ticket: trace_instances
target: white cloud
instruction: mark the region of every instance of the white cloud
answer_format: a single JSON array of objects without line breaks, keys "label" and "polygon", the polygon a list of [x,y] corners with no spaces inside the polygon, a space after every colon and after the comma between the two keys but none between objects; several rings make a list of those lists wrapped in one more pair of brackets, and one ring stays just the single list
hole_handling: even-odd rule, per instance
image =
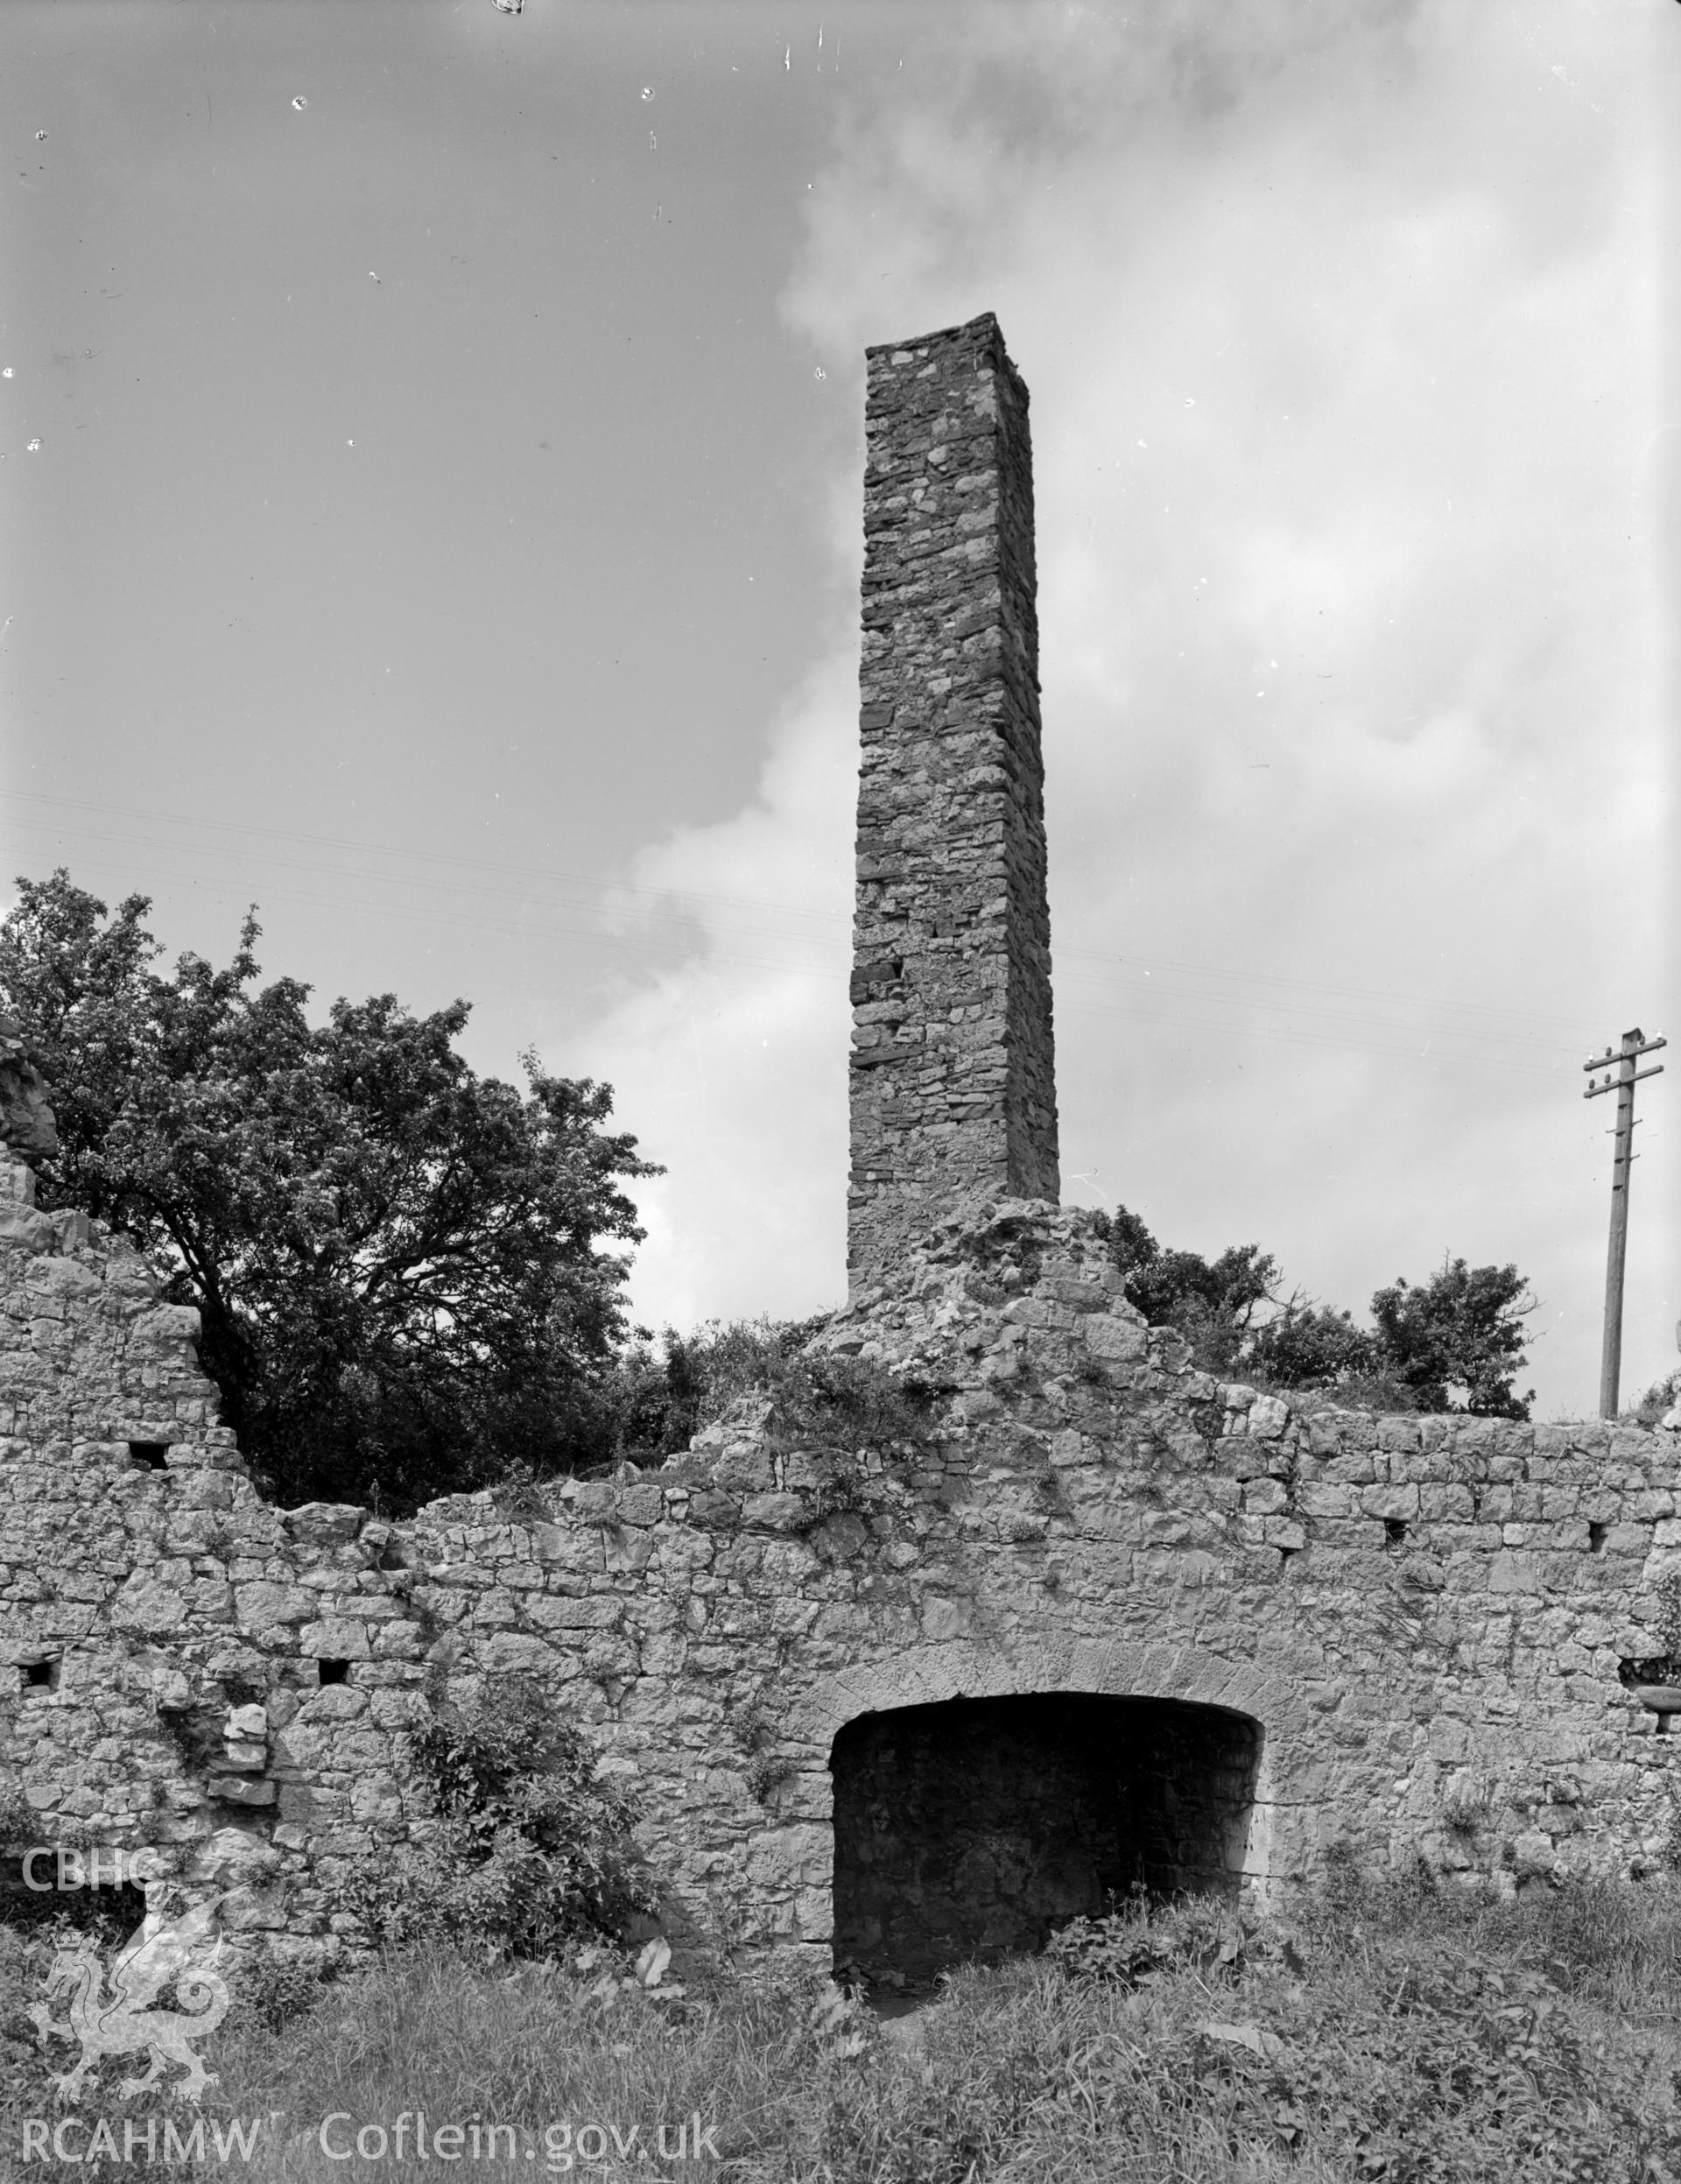
[{"label": "white cloud", "polygon": [[775,733],[756,800],[722,824],[682,830],[638,859],[630,880],[656,896],[624,894],[612,910],[628,933],[676,908],[689,922],[690,941],[670,968],[626,992],[585,1045],[588,1071],[615,1084],[619,1114],[634,1117],[642,1152],[669,1172],[636,1193],[648,1234],[635,1263],[631,1291],[636,1312],[651,1326],[691,1327],[707,1316],[798,1315],[833,1306],[844,1296],[847,1005],[856,666],[847,652],[819,663]]}]

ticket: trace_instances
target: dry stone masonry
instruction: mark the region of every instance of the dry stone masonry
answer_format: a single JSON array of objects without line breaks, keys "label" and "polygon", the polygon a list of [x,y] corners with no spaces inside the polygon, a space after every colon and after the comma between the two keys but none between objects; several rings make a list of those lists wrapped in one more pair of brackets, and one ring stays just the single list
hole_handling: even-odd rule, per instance
[{"label": "dry stone masonry", "polygon": [[[38,1842],[153,1852],[158,1890],[209,1905],[233,1945],[331,1955],[358,1941],[337,1884],[425,1828],[427,1805],[404,1740],[441,1696],[469,1701],[499,1674],[532,1678],[635,1788],[662,1929],[683,1948],[805,1951],[911,1982],[965,1956],[1037,1946],[1059,1922],[1132,1886],[1217,1888],[1283,1903],[1339,1843],[1357,1857],[1518,1890],[1574,1871],[1666,1877],[1681,1856],[1670,1659],[1681,1652],[1681,1524],[1673,1431],[1338,1413],[1213,1380],[1126,1302],[1096,1215],[1057,1207],[1031,659],[1030,535],[998,512],[1026,506],[1024,401],[991,321],[872,354],[872,517],[899,525],[898,578],[873,546],[869,703],[860,902],[861,1053],[885,1044],[897,1059],[855,1074],[855,1295],[814,1340],[834,1368],[917,1397],[916,1423],[866,1448],[766,1400],[742,1406],[657,1470],[560,1483],[532,1500],[454,1497],[395,1524],[348,1506],[276,1507],[257,1497],[193,1354],[194,1314],[164,1304],[140,1258],[82,1215],[38,1211],[25,1161],[0,1163],[0,1806],[21,1800]],[[919,462],[931,468],[930,558],[978,539],[972,587],[922,601],[911,564]],[[51,1143],[41,1088],[15,1054],[0,1119],[14,1151]]]},{"label": "dry stone masonry", "polygon": [[1238,1887],[1277,1902],[1339,1842],[1380,1864],[1412,1859],[1509,1888],[1569,1870],[1661,1874],[1676,1853],[1676,1740],[1629,1687],[1628,1666],[1668,1653],[1681,1551],[1674,1434],[1642,1429],[1314,1414],[1192,1370],[1172,1330],[1148,1328],[1122,1298],[1090,1213],[985,1198],[961,1205],[907,1255],[897,1286],[830,1324],[825,1342],[937,1391],[925,1434],[866,1455],[748,1408],[654,1473],[559,1486],[540,1514],[456,1497],[394,1525],[347,1506],[278,1510],[257,1498],[192,1360],[190,1314],[157,1305],[145,1267],[78,1218],[34,1214],[16,1167],[0,1250],[0,1792],[25,1799],[41,1842],[153,1847],[188,1896],[218,1896],[225,1930],[290,1951],[339,1948],[351,1930],[330,1895],[351,1860],[397,1844],[426,1813],[401,1740],[440,1689],[461,1698],[510,1670],[536,1678],[637,1785],[665,1933],[681,1945],[807,1948],[911,1979],[964,1955],[1036,1944],[1058,1920],[1130,1884]]},{"label": "dry stone masonry", "polygon": [[853,1008],[849,1268],[855,1296],[953,1197],[974,1188],[1054,1201],[1059,1189],[1028,395],[989,314],[958,328],[869,350],[861,731]]}]

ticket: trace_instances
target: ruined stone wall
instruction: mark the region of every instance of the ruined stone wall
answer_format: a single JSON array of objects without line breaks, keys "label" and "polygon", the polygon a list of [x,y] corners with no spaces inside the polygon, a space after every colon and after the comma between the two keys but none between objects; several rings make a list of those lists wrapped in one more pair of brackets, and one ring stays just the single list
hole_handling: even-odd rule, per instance
[{"label": "ruined stone wall", "polygon": [[851,1074],[850,1278],[855,1297],[945,1203],[974,1188],[1055,1201],[1059,1181],[1039,712],[1032,489],[1027,391],[1007,356],[996,321],[988,314],[962,327],[869,350],[861,732]]},{"label": "ruined stone wall", "polygon": [[[925,1433],[867,1455],[745,1413],[655,1472],[561,1486],[518,1516],[483,1495],[443,1500],[397,1525],[325,1504],[284,1511],[257,1499],[191,1360],[187,1316],[158,1307],[140,1262],[74,1217],[44,1218],[16,1198],[0,1210],[0,1794],[26,1798],[41,1840],[154,1845],[189,1893],[220,1895],[228,1931],[313,1950],[353,1933],[329,1892],[350,1860],[399,1842],[426,1813],[401,1741],[438,1692],[468,1697],[496,1671],[533,1676],[634,1786],[665,1929],[678,1943],[830,1948],[836,1737],[862,1717],[966,1698],[1073,1694],[1175,1702],[1146,1738],[1119,1736],[1110,1774],[1156,1802],[1104,1857],[1171,1858],[1171,1831],[1249,1791],[1224,1839],[1233,1884],[1276,1900],[1339,1840],[1379,1864],[1410,1858],[1508,1886],[1559,1870],[1659,1871],[1672,1850],[1677,1740],[1623,1684],[1621,1665],[1669,1651],[1659,1580],[1681,1568],[1676,1434],[1640,1429],[1317,1414],[1192,1371],[1172,1330],[1146,1328],[1122,1299],[1090,1215],[1026,1203],[971,1202],[906,1255],[898,1279],[869,1308],[840,1314],[823,1341],[935,1390]],[[1009,1880],[1028,1919],[1063,1900],[1025,1809]]]},{"label": "ruined stone wall", "polygon": [[[1192,1370],[1184,1342],[1127,1304],[1095,1215],[1058,1209],[1025,394],[989,320],[871,354],[851,1212],[853,1299],[815,1342],[924,1403],[903,1439],[860,1450],[822,1420],[747,1408],[652,1473],[564,1485],[506,1507],[489,1493],[438,1502],[402,1525],[323,1504],[284,1511],[258,1499],[193,1356],[195,1314],[163,1306],[142,1262],[81,1216],[35,1211],[26,1168],[0,1162],[0,1800],[24,1798],[41,1840],[153,1849],[181,1892],[218,1903],[224,1932],[312,1951],[356,1941],[335,1887],[427,1821],[404,1739],[440,1699],[470,1700],[502,1673],[532,1678],[633,1788],[663,1928],[679,1945],[830,1951],[840,1874],[844,1949],[880,1971],[1023,1942],[1129,1875],[1165,1887],[1219,1883],[1277,1901],[1328,1849],[1518,1887],[1564,1871],[1662,1873],[1681,1852],[1669,1716],[1642,1701],[1640,1665],[1681,1652],[1681,1526],[1674,1432],[1319,1413]],[[50,1144],[42,1104],[4,1054],[20,1142]],[[967,1813],[949,1795],[953,1766],[975,1779]]]}]

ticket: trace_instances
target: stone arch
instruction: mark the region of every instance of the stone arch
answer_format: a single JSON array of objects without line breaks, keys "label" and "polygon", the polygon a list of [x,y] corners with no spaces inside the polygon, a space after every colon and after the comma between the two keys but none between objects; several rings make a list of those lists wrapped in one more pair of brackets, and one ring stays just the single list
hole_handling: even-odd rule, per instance
[{"label": "stone arch", "polygon": [[1248,1715],[1263,1724],[1270,1745],[1294,1754],[1306,1741],[1307,1711],[1289,1665],[1262,1653],[1254,1660],[1229,1660],[1189,1643],[1083,1638],[1053,1630],[1020,1634],[1008,1645],[981,1645],[964,1638],[914,1646],[821,1675],[808,1687],[790,1723],[790,1735],[826,1752],[841,1727],[858,1715],[952,1698],[1082,1691],[1107,1695],[1167,1698],[1219,1707]]},{"label": "stone arch", "polygon": [[954,1700],[1049,1694],[1171,1701],[1246,1718],[1256,1728],[1258,1744],[1239,1883],[1257,1906],[1275,1902],[1286,1876],[1299,1869],[1318,1829],[1307,1708],[1300,1689],[1300,1666],[1263,1645],[1253,1660],[1228,1660],[1192,1644],[1083,1638],[1054,1630],[1018,1632],[1006,1646],[959,1639],[915,1645],[813,1678],[792,1708],[785,1733],[790,1743],[804,1749],[798,1804],[803,1821],[786,1846],[804,1884],[803,1938],[817,1942],[832,1938],[834,1874],[831,1757],[838,1735],[857,1718]]}]

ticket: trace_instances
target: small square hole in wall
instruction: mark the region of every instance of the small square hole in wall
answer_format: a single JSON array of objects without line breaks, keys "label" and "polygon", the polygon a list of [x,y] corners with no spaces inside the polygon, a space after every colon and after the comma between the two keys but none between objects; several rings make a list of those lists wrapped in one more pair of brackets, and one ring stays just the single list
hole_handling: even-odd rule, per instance
[{"label": "small square hole in wall", "polygon": [[22,1688],[53,1691],[60,1687],[61,1663],[59,1658],[21,1663]]},{"label": "small square hole in wall", "polygon": [[1606,1523],[1590,1521],[1588,1528],[1590,1552],[1596,1554],[1604,1553],[1608,1529]]},{"label": "small square hole in wall", "polygon": [[148,1469],[159,1469],[166,1468],[168,1443],[130,1441],[128,1444],[131,1459],[137,1464]]},{"label": "small square hole in wall", "polygon": [[320,1659],[318,1662],[319,1680],[321,1686],[346,1683],[350,1662],[341,1659]]},{"label": "small square hole in wall", "polygon": [[1386,1545],[1392,1547],[1404,1544],[1407,1535],[1406,1521],[1397,1518],[1384,1519]]}]

